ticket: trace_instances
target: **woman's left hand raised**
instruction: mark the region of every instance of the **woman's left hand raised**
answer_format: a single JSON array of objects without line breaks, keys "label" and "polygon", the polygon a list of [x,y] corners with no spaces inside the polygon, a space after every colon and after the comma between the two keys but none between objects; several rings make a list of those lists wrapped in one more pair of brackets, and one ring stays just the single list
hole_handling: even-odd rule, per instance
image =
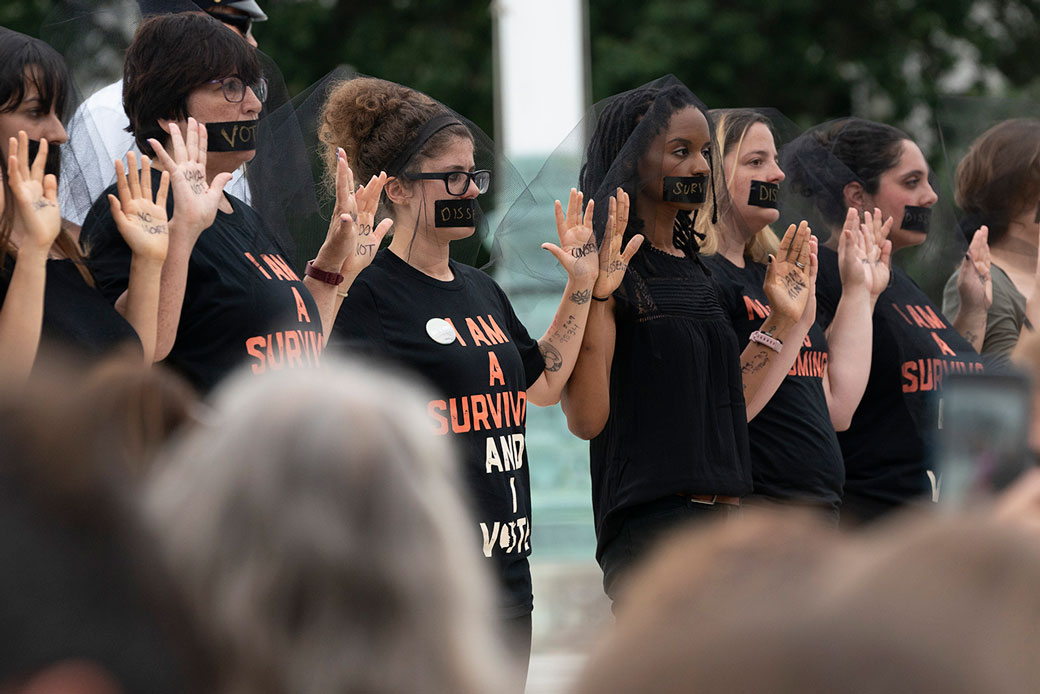
[{"label": "woman's left hand raised", "polygon": [[982,225],[974,234],[967,252],[961,264],[957,284],[962,310],[975,311],[982,313],[988,312],[993,300],[990,251],[988,243],[988,226]]},{"label": "woman's left hand raised", "polygon": [[763,287],[768,299],[774,317],[782,317],[794,325],[804,314],[810,294],[814,291],[815,274],[817,261],[813,249],[811,232],[807,222],[803,220],[797,227],[790,225],[782,240],[776,257],[771,256]]},{"label": "woman's left hand raised", "polygon": [[142,156],[139,171],[135,153],[131,151],[127,155],[128,171],[121,160],[116,160],[115,165],[118,197],[109,193],[108,197],[113,217],[119,231],[135,256],[162,263],[166,258],[169,241],[167,212],[166,207],[170,178],[168,170],[162,172],[158,190],[153,201],[151,179],[151,160],[146,156]]},{"label": "woman's left hand raised", "polygon": [[643,235],[639,234],[633,236],[622,252],[623,237],[627,226],[630,207],[629,195],[622,189],[618,187],[616,195],[611,197],[608,216],[603,239],[599,253],[599,273],[593,289],[593,295],[601,299],[609,298],[620,285],[631,259],[644,241]]}]

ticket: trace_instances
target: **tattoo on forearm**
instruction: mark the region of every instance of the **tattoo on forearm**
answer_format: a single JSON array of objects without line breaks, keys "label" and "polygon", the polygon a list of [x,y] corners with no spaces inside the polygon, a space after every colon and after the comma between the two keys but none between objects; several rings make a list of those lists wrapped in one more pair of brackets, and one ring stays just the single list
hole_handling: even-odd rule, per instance
[{"label": "tattoo on forearm", "polygon": [[545,363],[545,371],[553,373],[558,371],[562,368],[563,362],[562,354],[548,341],[540,341],[538,344]]},{"label": "tattoo on forearm", "polygon": [[971,330],[967,330],[964,335],[965,340],[974,347],[975,344],[978,339],[978,335]]},{"label": "tattoo on forearm", "polygon": [[763,369],[770,361],[769,355],[764,351],[756,354],[742,364],[741,371],[744,376],[752,375]]},{"label": "tattoo on forearm", "polygon": [[581,305],[586,303],[590,300],[591,294],[591,289],[586,290],[580,290],[575,292],[570,295],[570,300],[576,304]]},{"label": "tattoo on forearm", "polygon": [[782,279],[783,284],[788,294],[791,299],[796,299],[802,291],[806,288],[806,284],[798,274],[792,271],[785,275]]}]

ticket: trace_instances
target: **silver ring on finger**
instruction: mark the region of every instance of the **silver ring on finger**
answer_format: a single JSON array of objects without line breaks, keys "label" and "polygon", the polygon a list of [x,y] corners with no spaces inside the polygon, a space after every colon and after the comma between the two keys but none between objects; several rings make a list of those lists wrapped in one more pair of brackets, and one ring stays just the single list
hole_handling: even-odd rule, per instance
[{"label": "silver ring on finger", "polygon": [[802,263],[797,261],[794,261],[795,266],[799,268],[800,269],[804,269],[805,267],[806,266]]}]

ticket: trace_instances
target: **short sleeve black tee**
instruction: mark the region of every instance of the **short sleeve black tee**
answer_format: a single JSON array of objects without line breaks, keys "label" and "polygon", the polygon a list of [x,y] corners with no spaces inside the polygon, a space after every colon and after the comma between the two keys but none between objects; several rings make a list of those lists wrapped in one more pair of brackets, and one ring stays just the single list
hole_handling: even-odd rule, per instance
[{"label": "short sleeve black tee", "polygon": [[[324,345],[321,321],[315,302],[299,277],[280,253],[255,210],[229,194],[233,213],[218,211],[214,223],[201,234],[190,256],[185,295],[175,342],[165,362],[204,392],[210,389],[239,364],[249,364],[253,373],[318,366]],[[96,201],[84,222],[80,241],[88,251],[87,261],[102,293],[113,303],[127,287],[132,253],[122,238],[111,215],[106,193]],[[168,213],[173,216],[172,193],[168,202]],[[158,187],[158,176],[153,176],[153,187]]]},{"label": "short sleeve black tee", "polygon": [[[839,507],[844,481],[844,466],[840,448],[830,417],[822,382],[828,366],[828,347],[823,330],[814,323],[804,341],[794,365],[771,399],[749,424],[750,446],[755,493],[773,498]],[[745,344],[771,312],[763,286],[767,267],[747,259],[742,269],[720,255],[705,258],[717,283],[721,300],[741,344]]]},{"label": "short sleeve black tee", "polygon": [[[890,505],[927,494],[931,487],[927,474],[925,439],[937,428],[936,413],[938,409],[930,400],[940,394],[945,374],[982,372],[983,365],[978,354],[949,324],[940,311],[905,272],[893,265],[890,286],[879,296],[873,316],[873,345],[871,369],[865,393],[848,429],[838,434],[846,465],[846,491]],[[836,251],[822,247],[819,252],[819,272],[817,284],[818,320],[825,327],[830,324],[841,296],[841,285]]]},{"label": "short sleeve black tee", "polygon": [[[374,352],[413,369],[432,385],[436,397],[427,406],[433,432],[454,437],[462,456],[462,471],[473,506],[475,540],[502,580],[502,616],[520,616],[530,612],[533,604],[529,565],[531,522],[529,473],[525,437],[527,390],[544,370],[544,360],[537,345],[516,316],[504,292],[489,276],[471,267],[450,262],[455,279],[445,282],[429,277],[384,248],[351,287],[337,317],[330,344],[336,347]],[[435,340],[427,323],[433,318],[455,330],[448,345]]]},{"label": "short sleeve black tee", "polygon": [[[99,358],[125,348],[141,353],[141,344],[135,330],[112,306],[99,291],[86,283],[72,260],[47,260],[41,339],[41,347],[45,349],[51,347],[91,359]],[[4,262],[0,277],[0,305],[6,299],[15,260],[9,256]]]},{"label": "short sleeve black tee", "polygon": [[737,338],[718,299],[716,286],[701,264],[687,258],[672,256],[645,244],[633,258],[616,298],[616,340],[610,380],[610,412],[604,429],[590,444],[593,507],[598,542],[596,558],[600,558],[634,507],[677,494],[716,494],[742,497],[752,492],[752,479]]}]

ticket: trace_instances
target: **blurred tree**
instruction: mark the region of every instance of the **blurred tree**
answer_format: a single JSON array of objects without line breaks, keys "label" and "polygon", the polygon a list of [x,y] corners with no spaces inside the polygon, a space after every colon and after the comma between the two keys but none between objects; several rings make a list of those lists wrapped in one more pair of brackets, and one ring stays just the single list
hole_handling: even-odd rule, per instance
[{"label": "blurred tree", "polygon": [[983,93],[1009,85],[1023,87],[1036,79],[1035,65],[1040,61],[1040,6],[1036,0],[877,0],[867,3],[834,3],[817,0],[735,0],[722,4],[701,0],[678,3],[668,0],[648,0],[641,5],[622,0],[589,0],[593,93],[596,100],[671,72],[684,81],[711,107],[773,106],[804,125],[851,113],[908,125],[928,119],[929,112],[919,112],[920,105],[933,108],[942,92]]},{"label": "blurred tree", "polygon": [[447,104],[472,120],[486,132],[493,133],[493,101],[490,4],[487,0],[392,0],[376,5],[355,0],[324,0],[320,2],[292,0],[261,0],[270,21],[255,26],[254,30],[262,49],[274,58],[285,76],[291,93],[296,93],[339,65],[348,65],[360,73],[399,82],[420,90]]}]

